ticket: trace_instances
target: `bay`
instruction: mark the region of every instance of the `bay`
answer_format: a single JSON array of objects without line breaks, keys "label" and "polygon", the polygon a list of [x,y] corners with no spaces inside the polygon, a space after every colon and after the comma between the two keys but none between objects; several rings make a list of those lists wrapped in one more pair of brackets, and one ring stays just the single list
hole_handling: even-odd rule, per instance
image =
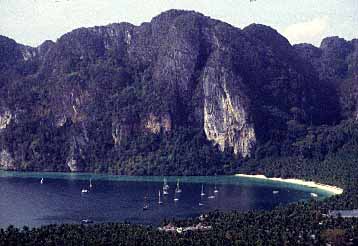
[{"label": "bay", "polygon": [[[0,171],[0,228],[4,228],[10,225],[21,227],[25,226],[34,227],[50,224],[79,223],[84,219],[89,219],[96,223],[123,222],[157,225],[164,219],[169,219],[173,218],[180,219],[199,216],[200,214],[215,210],[225,211],[236,210],[245,211],[257,209],[269,210],[280,204],[287,204],[300,201],[305,201],[312,198],[310,193],[314,192],[318,195],[317,199],[322,199],[332,194],[319,189],[290,184],[232,176],[198,177],[166,177],[170,186],[168,196],[161,196],[163,204],[158,205],[158,192],[162,189],[164,177],[151,177],[119,176],[83,173],[48,173]],[[179,178],[182,192],[175,195],[176,182]],[[206,196],[200,196],[202,185]],[[144,203],[149,205],[148,210],[143,210]],[[93,187],[89,189],[89,180],[92,180]],[[87,189],[89,193],[82,193],[81,189]],[[214,194],[215,185],[219,192]],[[45,181],[40,184],[41,177]],[[174,196],[179,199],[175,203]],[[208,196],[214,196],[210,200]]]}]

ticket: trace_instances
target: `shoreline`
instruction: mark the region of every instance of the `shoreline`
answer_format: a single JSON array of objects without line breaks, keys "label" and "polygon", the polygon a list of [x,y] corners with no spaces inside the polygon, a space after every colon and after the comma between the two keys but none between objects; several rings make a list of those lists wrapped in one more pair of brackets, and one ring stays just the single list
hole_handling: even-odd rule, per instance
[{"label": "shoreline", "polygon": [[300,179],[291,178],[287,179],[279,178],[271,178],[267,177],[264,175],[255,175],[239,174],[235,174],[235,176],[242,177],[258,179],[275,181],[278,182],[294,184],[308,187],[320,189],[331,193],[335,195],[339,195],[343,193],[344,190],[342,188],[335,186],[328,185],[311,181],[307,181]]},{"label": "shoreline", "polygon": [[[73,179],[72,174],[78,175],[78,180],[88,180],[89,178],[98,179],[94,176],[105,176],[109,177],[106,180],[117,180],[121,177],[121,181],[131,181],[138,178],[144,182],[148,177],[157,177],[155,176],[130,176],[114,175],[102,173],[101,174],[95,173],[81,173],[61,172],[34,172],[12,171],[0,170],[0,177],[2,177],[1,173],[15,173],[15,175],[9,175],[13,177],[17,177],[16,173],[26,173],[28,177],[33,177],[37,178],[42,177],[47,174],[55,174],[56,178],[62,178],[66,179],[69,178]],[[234,176],[239,177],[251,178],[260,180],[268,180],[277,182],[293,184],[307,187],[320,189],[333,194],[334,195],[338,195],[342,194],[344,190],[337,186],[323,184],[312,181],[308,181],[300,179],[292,178],[287,179],[279,178],[270,178],[263,175],[252,175],[244,174],[238,173],[240,174],[234,174]],[[159,182],[162,180],[162,176],[157,176]],[[172,176],[166,176],[169,178]],[[41,173],[41,176],[38,175]]]}]

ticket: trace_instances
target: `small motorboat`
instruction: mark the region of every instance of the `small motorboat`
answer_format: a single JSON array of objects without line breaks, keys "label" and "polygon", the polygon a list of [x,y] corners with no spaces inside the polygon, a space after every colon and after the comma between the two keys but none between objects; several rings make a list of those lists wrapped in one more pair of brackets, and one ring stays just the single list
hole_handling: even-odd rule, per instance
[{"label": "small motorboat", "polygon": [[91,224],[94,222],[92,220],[88,219],[84,219],[80,222],[83,224]]},{"label": "small motorboat", "polygon": [[318,194],[314,193],[310,193],[311,197],[318,197]]},{"label": "small motorboat", "polygon": [[175,202],[179,201],[179,199],[176,195],[175,193],[174,197],[173,201],[174,199],[174,203]]}]

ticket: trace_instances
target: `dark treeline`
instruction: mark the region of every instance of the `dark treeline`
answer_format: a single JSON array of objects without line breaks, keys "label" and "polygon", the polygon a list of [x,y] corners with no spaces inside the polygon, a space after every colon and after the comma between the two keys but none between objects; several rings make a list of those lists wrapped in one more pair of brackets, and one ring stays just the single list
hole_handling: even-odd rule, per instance
[{"label": "dark treeline", "polygon": [[[203,232],[185,232],[181,234],[175,233],[161,232],[153,227],[125,224],[101,224],[88,226],[84,225],[52,225],[31,229],[25,227],[21,229],[10,227],[0,230],[0,245],[108,245],[251,245],[348,245],[358,245],[358,219],[331,218],[325,215],[325,210],[320,207],[320,202],[302,203],[279,208],[270,211],[250,212],[245,213],[235,212],[228,213],[212,212],[203,223],[212,226],[212,230]],[[187,220],[172,223],[182,226],[198,223],[198,220]]]}]

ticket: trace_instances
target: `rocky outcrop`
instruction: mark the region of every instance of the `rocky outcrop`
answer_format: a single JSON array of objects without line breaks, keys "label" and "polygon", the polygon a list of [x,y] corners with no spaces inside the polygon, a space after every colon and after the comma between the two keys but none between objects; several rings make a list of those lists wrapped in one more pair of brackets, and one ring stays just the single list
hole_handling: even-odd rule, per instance
[{"label": "rocky outcrop", "polygon": [[7,150],[3,149],[0,153],[0,169],[8,170],[12,170],[16,169],[14,160],[10,154]]},{"label": "rocky outcrop", "polygon": [[245,157],[250,157],[256,141],[255,131],[253,127],[253,123],[249,120],[250,112],[248,106],[248,99],[242,94],[242,90],[240,90],[240,85],[242,85],[240,77],[233,74],[232,70],[219,64],[215,64],[215,67],[207,67],[204,71],[203,79],[204,101],[204,130],[208,139],[219,145],[219,148],[223,151],[228,148],[232,148],[235,154]]},{"label": "rocky outcrop", "polygon": [[161,132],[167,132],[171,131],[172,127],[171,118],[169,114],[164,114],[158,117],[159,116],[156,116],[152,113],[151,112],[144,123],[144,128],[148,131],[154,134],[158,134]]},{"label": "rocky outcrop", "polygon": [[1,114],[0,115],[0,130],[3,129],[4,129],[10,124],[12,117],[12,115],[10,111],[6,110]]},{"label": "rocky outcrop", "polygon": [[37,55],[37,50],[34,48],[26,46],[22,46],[21,49],[22,56],[24,61],[34,60]]},{"label": "rocky outcrop", "polygon": [[336,37],[326,37],[318,48],[308,44],[303,44],[295,45],[294,47],[298,55],[302,57],[306,61],[312,64],[315,69],[318,73],[320,79],[326,83],[335,87],[339,99],[341,115],[344,119],[351,118],[356,118],[358,105],[358,89],[357,85],[358,79],[358,40],[354,39],[350,41],[347,41],[342,38]]},{"label": "rocky outcrop", "polygon": [[87,148],[88,144],[88,140],[89,140],[85,134],[85,136],[81,135],[75,135],[77,136],[73,136],[72,140],[70,143],[70,147],[69,152],[67,158],[66,164],[71,172],[76,172],[83,171],[84,169],[85,164],[86,156],[88,153]]},{"label": "rocky outcrop", "polygon": [[112,124],[112,137],[114,145],[117,146],[121,145],[121,144],[124,140],[128,140],[131,136],[133,134],[137,133],[137,130],[140,128],[137,128],[136,124],[128,124],[124,122],[121,124],[115,121]]}]

